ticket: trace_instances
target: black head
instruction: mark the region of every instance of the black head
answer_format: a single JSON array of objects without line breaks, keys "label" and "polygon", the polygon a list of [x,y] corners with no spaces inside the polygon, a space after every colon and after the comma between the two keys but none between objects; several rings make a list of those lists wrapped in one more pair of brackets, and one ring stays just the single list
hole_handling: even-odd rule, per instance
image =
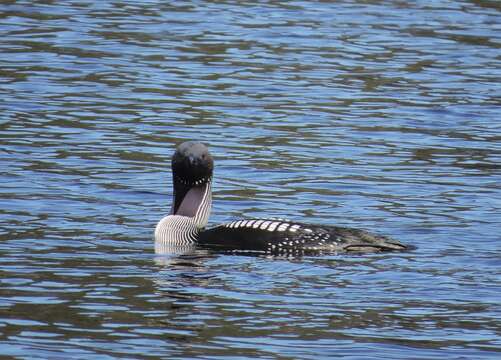
[{"label": "black head", "polygon": [[203,190],[210,182],[212,178],[214,164],[213,159],[207,147],[203,143],[189,141],[183,143],[178,146],[172,158],[172,169],[174,188],[174,202],[172,210],[172,214],[193,215],[202,200],[198,194],[203,195]]},{"label": "black head", "polygon": [[183,184],[192,186],[204,184],[212,178],[213,168],[213,160],[208,149],[204,144],[196,142],[189,141],[183,143],[178,146],[172,158],[172,170],[174,178],[174,182],[179,182]]}]

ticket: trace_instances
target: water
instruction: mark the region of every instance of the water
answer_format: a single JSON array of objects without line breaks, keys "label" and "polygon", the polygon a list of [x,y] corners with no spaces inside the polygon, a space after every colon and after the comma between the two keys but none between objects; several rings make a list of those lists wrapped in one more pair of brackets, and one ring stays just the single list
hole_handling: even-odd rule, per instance
[{"label": "water", "polygon": [[[352,1],[333,2],[223,1],[206,2],[2,1],[0,14],[0,352],[7,358],[34,359],[267,358],[494,359],[501,353],[500,229],[501,195],[500,69],[501,7],[497,1]],[[156,221],[168,211],[171,199],[169,159],[176,145],[189,138],[207,142],[216,160],[212,225],[245,216],[285,217],[306,222],[343,225],[375,230],[417,247],[413,252],[358,256],[347,255],[281,259],[212,253],[201,250],[178,256],[154,256],[152,234]]]}]

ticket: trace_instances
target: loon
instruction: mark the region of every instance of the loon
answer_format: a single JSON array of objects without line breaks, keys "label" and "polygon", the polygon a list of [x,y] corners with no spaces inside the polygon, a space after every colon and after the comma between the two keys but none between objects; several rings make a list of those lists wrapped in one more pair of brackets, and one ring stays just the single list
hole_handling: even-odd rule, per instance
[{"label": "loon", "polygon": [[159,221],[155,229],[155,251],[160,254],[170,250],[187,249],[196,245],[206,247],[237,252],[255,252],[280,256],[300,256],[310,254],[353,252],[361,253],[404,250],[408,247],[386,236],[376,235],[363,230],[337,226],[313,225],[278,219],[244,219],[222,224],[206,230],[212,204],[212,181],[214,161],[207,147],[203,143],[188,141],[179,145],[172,158],[173,194],[174,199],[170,213]]}]

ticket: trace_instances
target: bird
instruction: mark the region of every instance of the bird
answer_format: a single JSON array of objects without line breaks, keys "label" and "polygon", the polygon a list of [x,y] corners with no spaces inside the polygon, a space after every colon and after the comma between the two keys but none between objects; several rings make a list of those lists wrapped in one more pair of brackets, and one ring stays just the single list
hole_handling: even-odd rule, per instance
[{"label": "bird", "polygon": [[409,247],[387,236],[374,234],[360,229],[330,225],[310,224],[289,220],[269,218],[255,218],[241,219],[225,223],[206,229],[212,206],[212,186],[214,161],[207,146],[200,142],[187,141],[180,144],[173,154],[171,163],[173,184],[173,201],[170,212],[157,223],[154,234],[156,254],[187,249],[197,246],[236,253],[255,253],[276,256],[297,257],[307,255],[349,253],[368,253],[405,250]]}]

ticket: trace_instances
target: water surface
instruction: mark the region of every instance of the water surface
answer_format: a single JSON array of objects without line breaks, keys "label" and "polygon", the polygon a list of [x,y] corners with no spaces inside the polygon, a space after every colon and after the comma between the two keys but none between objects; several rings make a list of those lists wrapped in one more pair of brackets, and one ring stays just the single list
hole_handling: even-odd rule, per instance
[{"label": "water surface", "polygon": [[[0,6],[0,346],[4,356],[27,359],[269,358],[494,359],[500,356],[500,274],[501,176],[500,85],[501,9],[497,1],[345,1],[334,2],[226,1],[201,2],[4,1]],[[201,251],[167,257],[153,255],[152,231],[158,219],[168,212],[172,197],[169,161],[175,145],[190,138],[207,142],[216,160],[212,224],[244,217],[284,217],[306,222],[352,226],[380,232],[418,248],[411,252],[360,256],[340,255],[287,259],[220,254]]]}]

